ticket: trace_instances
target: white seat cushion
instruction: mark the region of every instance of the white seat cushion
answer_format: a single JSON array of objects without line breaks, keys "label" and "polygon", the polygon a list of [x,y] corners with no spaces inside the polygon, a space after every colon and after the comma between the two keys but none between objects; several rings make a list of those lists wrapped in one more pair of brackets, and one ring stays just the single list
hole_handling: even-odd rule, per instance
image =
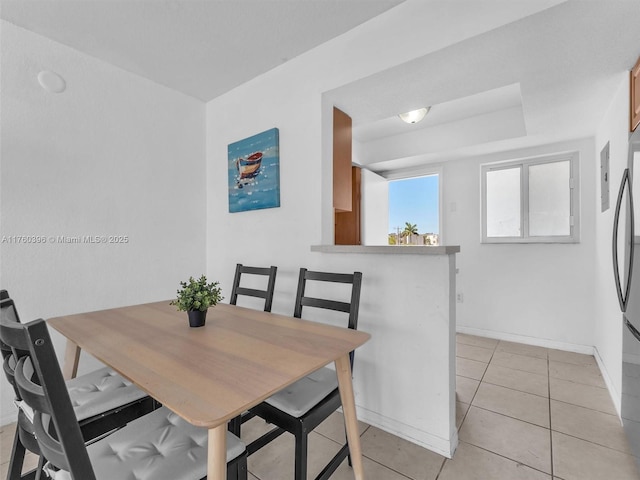
[{"label": "white seat cushion", "polygon": [[[193,426],[165,407],[161,408],[130,423],[126,427],[87,447],[93,468],[98,480],[156,480],[160,479],[183,480],[194,480],[206,477],[207,470],[208,429]],[[236,437],[227,431],[227,463],[245,452],[245,445]],[[53,478],[57,480],[70,480],[69,472],[58,470]]]},{"label": "white seat cushion", "polygon": [[67,381],[66,383],[74,410],[79,421],[111,410],[147,396],[147,394],[110,368],[106,367]]},{"label": "white seat cushion", "polygon": [[[146,397],[146,393],[139,389],[129,381],[110,368],[105,367],[92,372],[70,380],[66,382],[72,404],[78,421],[97,415]],[[15,360],[13,356],[8,357],[10,369],[15,369]]]},{"label": "white seat cushion", "polygon": [[338,387],[337,377],[335,371],[328,368],[322,368],[303,378],[268,398],[265,402],[272,406],[297,418],[302,416]]}]

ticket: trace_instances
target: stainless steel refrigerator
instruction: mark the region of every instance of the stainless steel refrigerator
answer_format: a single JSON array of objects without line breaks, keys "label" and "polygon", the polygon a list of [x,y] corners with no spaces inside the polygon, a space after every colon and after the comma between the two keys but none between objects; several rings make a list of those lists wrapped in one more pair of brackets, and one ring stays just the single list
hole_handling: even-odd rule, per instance
[{"label": "stainless steel refrigerator", "polygon": [[[634,198],[640,199],[640,128],[629,139],[628,163],[623,175],[616,205],[613,230],[613,258],[614,274],[622,316],[622,335],[623,347],[621,415],[623,423],[632,452],[636,458],[636,462],[640,472],[640,248],[640,225],[640,203],[634,206]],[[635,169],[636,183],[632,182]]]}]

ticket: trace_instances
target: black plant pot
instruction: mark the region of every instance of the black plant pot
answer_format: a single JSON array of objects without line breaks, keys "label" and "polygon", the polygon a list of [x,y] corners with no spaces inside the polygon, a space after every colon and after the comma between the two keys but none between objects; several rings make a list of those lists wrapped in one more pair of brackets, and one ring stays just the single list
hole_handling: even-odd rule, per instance
[{"label": "black plant pot", "polygon": [[190,327],[200,327],[205,325],[207,310],[203,311],[197,310],[190,310],[186,313],[188,313],[189,323]]}]

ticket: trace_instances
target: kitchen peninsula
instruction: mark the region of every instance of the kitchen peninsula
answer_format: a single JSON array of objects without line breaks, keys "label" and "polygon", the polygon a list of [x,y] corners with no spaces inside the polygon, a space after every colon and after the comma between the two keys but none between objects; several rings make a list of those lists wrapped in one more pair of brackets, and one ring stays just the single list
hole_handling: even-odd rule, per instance
[{"label": "kitchen peninsula", "polygon": [[363,283],[359,324],[358,328],[371,334],[371,341],[357,352],[354,370],[354,388],[359,419],[450,458],[458,443],[455,419],[455,403],[456,263],[455,254],[460,251],[460,246],[371,246],[317,245],[310,248],[318,255],[315,264],[329,271],[363,271]]}]

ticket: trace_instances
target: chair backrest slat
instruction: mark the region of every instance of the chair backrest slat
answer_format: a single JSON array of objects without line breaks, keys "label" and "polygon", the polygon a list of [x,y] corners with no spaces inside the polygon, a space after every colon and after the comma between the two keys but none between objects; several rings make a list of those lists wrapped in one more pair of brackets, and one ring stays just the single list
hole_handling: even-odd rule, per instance
[{"label": "chair backrest slat", "polygon": [[[13,387],[16,401],[20,401],[21,397],[15,381],[15,367],[19,358],[27,354],[28,350],[28,343],[23,342],[24,336],[21,328],[12,329],[8,327],[7,334],[11,336],[17,346],[13,349],[2,341],[0,339],[0,348],[3,358],[3,368],[6,378]],[[7,290],[0,290],[0,319],[10,325],[19,325],[19,318],[17,310],[13,301],[10,297]]]},{"label": "chair backrest slat", "polygon": [[38,440],[38,446],[42,455],[54,465],[69,472],[71,469],[68,459],[64,452],[64,448],[60,442],[51,436],[49,428],[49,423],[52,418],[48,416],[45,421],[41,412],[37,412],[34,416],[33,427],[34,433]]},{"label": "chair backrest slat", "polygon": [[19,323],[20,319],[14,302],[11,298],[4,299],[0,300],[0,317]]},{"label": "chair backrest slat", "polygon": [[3,363],[3,370],[7,379],[13,388],[16,402],[21,400],[20,395],[15,380],[15,367],[17,362],[14,356],[9,349],[9,354],[4,358]]},{"label": "chair backrest slat", "polygon": [[[24,336],[22,326],[17,320],[16,316],[11,313],[15,311],[13,307],[13,302],[10,300],[4,300],[0,306],[0,321],[2,325],[3,333],[1,341],[4,345],[3,350],[11,351],[11,349],[21,351],[28,352],[30,345],[28,339]],[[10,342],[5,342],[4,337],[5,336],[10,339]]]},{"label": "chair backrest slat", "polygon": [[301,297],[301,305],[304,306],[327,309],[349,313],[351,309],[351,303],[330,300],[314,298],[310,297]]},{"label": "chair backrest slat", "polygon": [[264,267],[257,267],[247,266],[241,265],[241,273],[248,274],[259,275],[263,275],[268,276],[270,273],[270,268]]},{"label": "chair backrest slat", "polygon": [[16,385],[19,390],[20,398],[35,411],[40,411],[51,415],[50,404],[45,395],[43,387],[33,381],[34,370],[29,355],[23,357],[17,362],[13,372]]},{"label": "chair backrest slat", "polygon": [[43,418],[42,412],[49,412],[49,404],[43,388],[33,382],[30,379],[33,373],[33,367],[29,355],[21,358],[17,364],[14,372],[17,386],[24,401],[33,411],[33,429],[37,439],[42,454],[51,462],[58,467],[68,471],[70,471],[69,461],[64,453],[64,449],[58,439],[53,437],[49,425],[52,416],[48,415]]},{"label": "chair backrest slat", "polygon": [[[272,304],[275,287],[275,282],[277,271],[277,267],[273,266],[269,267],[259,267],[245,266],[237,263],[235,272],[233,286],[230,300],[230,304],[236,305],[238,296],[241,295],[265,299],[264,311],[270,312],[272,308]],[[243,274],[266,276],[268,277],[267,288],[263,290],[252,288],[240,287],[241,278]]]},{"label": "chair backrest slat", "polygon": [[312,271],[306,270],[305,277],[306,280],[321,281],[336,283],[353,283],[354,278],[354,274],[349,274],[335,273]]},{"label": "chair backrest slat", "polygon": [[268,294],[266,291],[262,291],[262,290],[240,287],[236,289],[236,296],[239,295],[251,296],[254,297],[267,299]]}]

